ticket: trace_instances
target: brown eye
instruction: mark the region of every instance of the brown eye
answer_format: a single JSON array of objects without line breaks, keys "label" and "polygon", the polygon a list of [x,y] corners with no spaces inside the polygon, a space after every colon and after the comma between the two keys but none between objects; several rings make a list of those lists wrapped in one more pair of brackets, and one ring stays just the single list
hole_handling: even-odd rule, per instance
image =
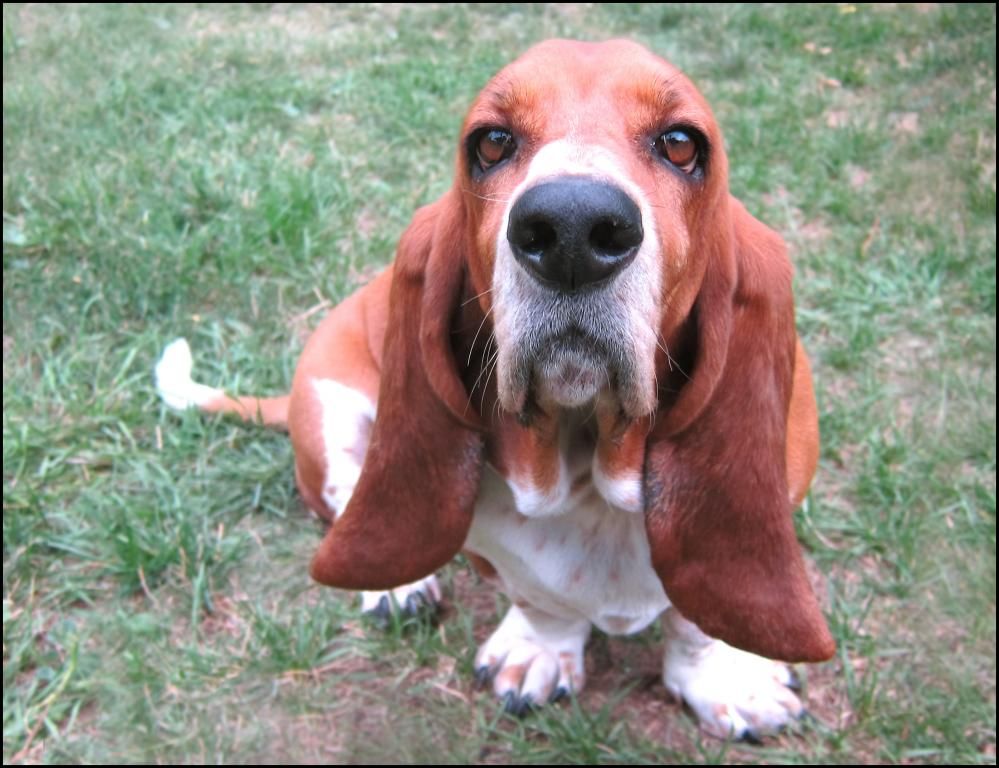
[{"label": "brown eye", "polygon": [[482,170],[488,170],[511,156],[516,148],[516,144],[511,133],[504,130],[498,129],[490,129],[481,134],[475,147],[477,160]]},{"label": "brown eye", "polygon": [[698,153],[696,143],[689,134],[681,130],[673,130],[660,135],[655,142],[655,148],[662,157],[679,169],[688,174],[693,174],[697,167]]}]

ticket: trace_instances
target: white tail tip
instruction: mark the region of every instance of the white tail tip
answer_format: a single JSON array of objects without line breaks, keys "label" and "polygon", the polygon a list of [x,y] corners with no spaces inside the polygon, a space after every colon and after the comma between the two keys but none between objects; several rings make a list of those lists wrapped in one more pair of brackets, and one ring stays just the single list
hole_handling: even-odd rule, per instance
[{"label": "white tail tip", "polygon": [[192,407],[202,407],[225,394],[221,390],[197,383],[192,378],[193,361],[190,348],[185,338],[179,338],[167,345],[155,367],[154,372],[157,392],[167,406],[176,410],[185,410]]}]

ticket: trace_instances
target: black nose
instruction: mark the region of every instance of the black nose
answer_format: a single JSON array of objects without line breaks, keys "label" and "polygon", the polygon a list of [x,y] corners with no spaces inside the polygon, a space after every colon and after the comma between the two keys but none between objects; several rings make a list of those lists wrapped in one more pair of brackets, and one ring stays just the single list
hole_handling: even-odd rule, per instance
[{"label": "black nose", "polygon": [[516,259],[539,280],[560,290],[570,292],[593,286],[608,279],[628,265],[636,254],[644,236],[640,210],[631,198],[621,189],[608,183],[585,177],[564,177],[536,185],[524,193],[512,208],[509,218],[507,236]]}]

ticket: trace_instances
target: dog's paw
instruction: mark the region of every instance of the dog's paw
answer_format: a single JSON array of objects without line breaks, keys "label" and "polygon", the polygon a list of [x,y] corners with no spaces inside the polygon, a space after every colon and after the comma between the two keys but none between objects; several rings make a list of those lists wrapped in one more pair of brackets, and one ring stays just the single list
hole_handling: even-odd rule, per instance
[{"label": "dog's paw", "polygon": [[673,696],[685,702],[695,713],[703,730],[716,737],[758,743],[761,736],[778,732],[804,714],[803,705],[794,691],[798,686],[797,678],[787,665],[736,649],[718,640],[714,640],[692,653],[690,648],[668,648],[664,664],[664,683]]},{"label": "dog's paw", "polygon": [[382,627],[388,627],[393,615],[397,614],[404,618],[436,615],[442,598],[441,589],[435,575],[417,581],[388,591],[366,591],[361,593],[361,609],[363,614]]},{"label": "dog's paw", "polygon": [[589,623],[585,621],[566,621],[513,606],[497,629],[480,648],[476,656],[475,673],[477,682],[483,686],[491,680],[494,692],[503,701],[506,711],[519,716],[538,706],[559,700],[571,692],[580,692],[585,682],[583,651],[589,632]]}]

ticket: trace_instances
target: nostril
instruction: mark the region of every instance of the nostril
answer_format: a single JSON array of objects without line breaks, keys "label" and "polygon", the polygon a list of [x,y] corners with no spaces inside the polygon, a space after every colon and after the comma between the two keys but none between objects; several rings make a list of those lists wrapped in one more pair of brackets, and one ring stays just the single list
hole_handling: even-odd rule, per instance
[{"label": "nostril", "polygon": [[614,218],[606,218],[597,222],[590,231],[589,240],[591,246],[596,253],[607,256],[623,256],[642,242],[642,235],[641,226]]},{"label": "nostril", "polygon": [[557,234],[554,227],[548,222],[543,220],[526,221],[518,228],[513,239],[515,244],[527,254],[539,256],[557,243]]}]

